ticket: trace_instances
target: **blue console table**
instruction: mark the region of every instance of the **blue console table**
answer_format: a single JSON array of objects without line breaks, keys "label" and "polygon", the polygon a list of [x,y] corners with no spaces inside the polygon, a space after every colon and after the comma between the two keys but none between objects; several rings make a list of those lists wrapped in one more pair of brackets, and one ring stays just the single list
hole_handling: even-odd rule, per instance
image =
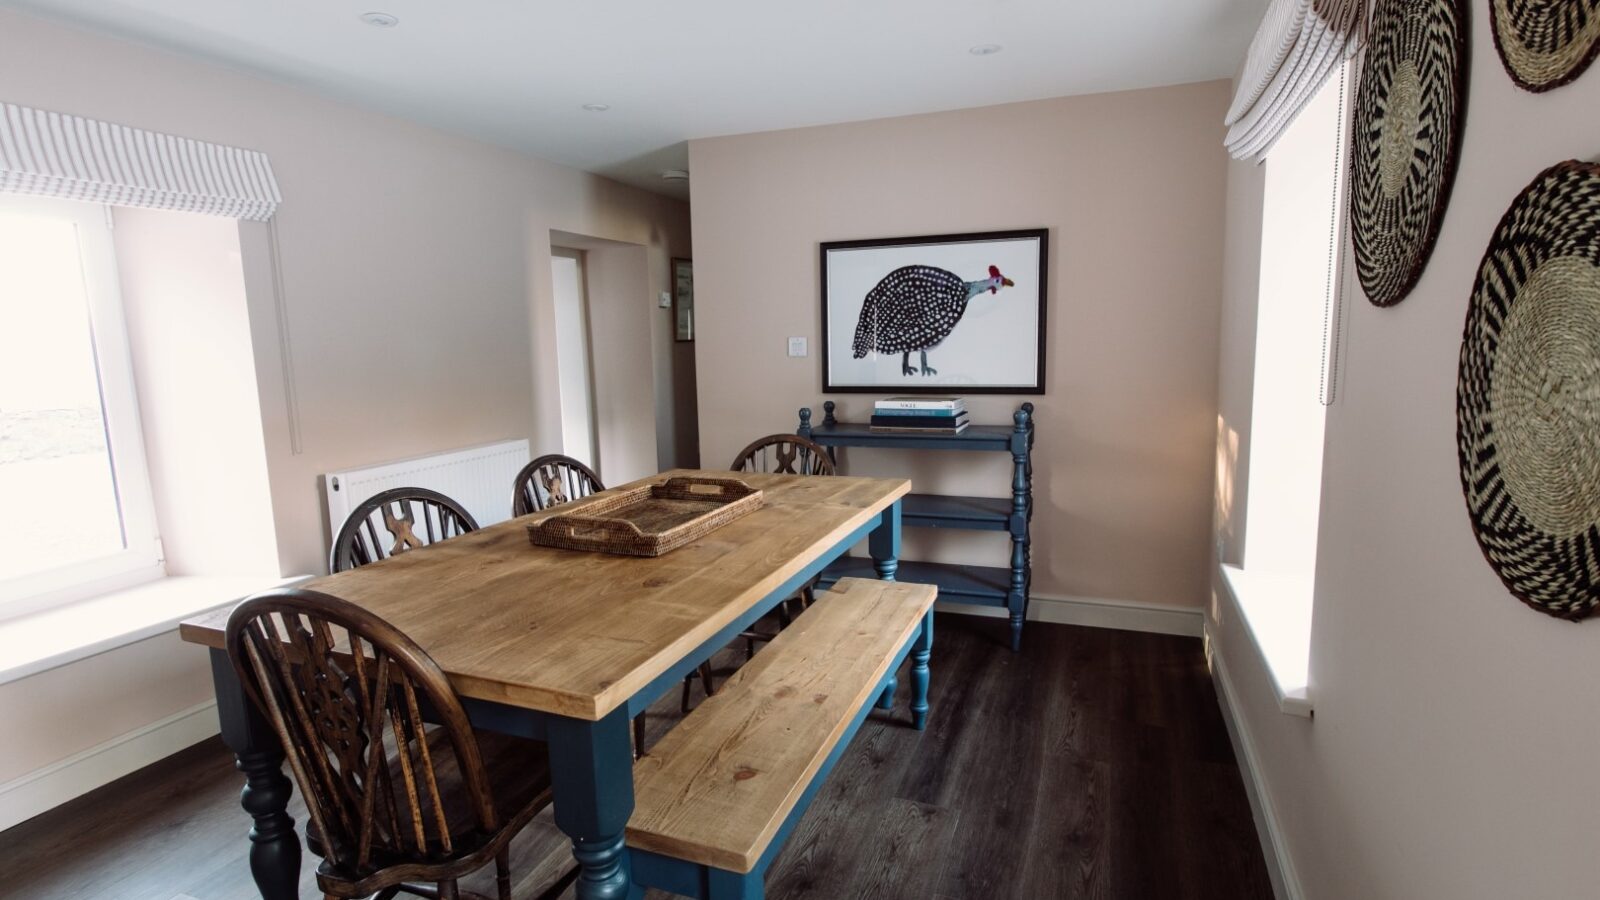
[{"label": "blue console table", "polygon": [[[959,435],[875,432],[866,424],[837,421],[834,401],[825,401],[823,422],[813,425],[811,408],[801,408],[797,433],[827,448],[837,467],[838,447],[928,450],[1009,452],[1014,462],[1009,497],[969,497],[911,493],[903,499],[903,526],[1009,532],[1011,539],[1010,565],[1003,568],[900,560],[895,576],[898,580],[934,584],[941,599],[1008,609],[1012,650],[1019,649],[1031,584],[1032,451],[1034,439],[1033,403],[1023,403],[1014,414],[1011,426],[972,425]],[[820,580],[824,587],[844,577],[876,577],[872,559],[842,557],[825,569]]]}]

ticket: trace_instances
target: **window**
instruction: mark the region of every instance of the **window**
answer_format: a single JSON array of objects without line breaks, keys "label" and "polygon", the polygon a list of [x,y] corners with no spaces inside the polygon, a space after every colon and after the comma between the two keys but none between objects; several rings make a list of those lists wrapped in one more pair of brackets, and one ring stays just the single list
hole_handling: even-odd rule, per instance
[{"label": "window", "polygon": [[0,616],[16,615],[162,576],[163,569],[150,492],[107,208],[68,201],[0,195],[0,499]]},{"label": "window", "polygon": [[1241,610],[1283,696],[1304,699],[1307,682],[1320,501],[1326,402],[1330,402],[1337,332],[1345,164],[1345,72],[1330,79],[1272,149],[1266,158],[1246,513],[1242,567],[1226,569]]}]

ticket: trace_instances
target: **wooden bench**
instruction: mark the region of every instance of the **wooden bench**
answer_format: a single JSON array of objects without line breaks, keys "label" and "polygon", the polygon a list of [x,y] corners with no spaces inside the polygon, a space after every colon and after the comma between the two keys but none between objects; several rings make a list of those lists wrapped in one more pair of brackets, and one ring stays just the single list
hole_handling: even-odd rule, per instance
[{"label": "wooden bench", "polygon": [[634,765],[635,808],[626,830],[634,883],[704,900],[754,900],[763,896],[764,873],[873,706],[892,708],[896,670],[909,654],[913,660],[913,725],[920,731],[926,724],[933,605],[937,589],[927,585],[847,578],[838,582]]}]

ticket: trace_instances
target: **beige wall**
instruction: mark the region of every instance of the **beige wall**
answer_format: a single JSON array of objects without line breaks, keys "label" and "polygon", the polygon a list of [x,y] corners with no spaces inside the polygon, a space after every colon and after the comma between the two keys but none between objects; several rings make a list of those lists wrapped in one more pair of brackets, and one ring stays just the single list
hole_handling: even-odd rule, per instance
[{"label": "beige wall", "polygon": [[[1567,898],[1595,895],[1593,843],[1600,830],[1600,770],[1588,759],[1600,740],[1600,711],[1595,684],[1600,621],[1574,625],[1535,613],[1511,597],[1485,563],[1470,530],[1458,479],[1454,433],[1454,394],[1462,325],[1478,262],[1501,214],[1533,176],[1556,161],[1600,154],[1600,71],[1542,97],[1517,91],[1499,64],[1485,17],[1473,36],[1469,105],[1461,167],[1436,250],[1417,290],[1392,310],[1372,307],[1348,274],[1348,335],[1338,400],[1328,413],[1310,678],[1314,720],[1278,713],[1264,673],[1229,603],[1220,600],[1212,627],[1261,759],[1261,772],[1309,900],[1458,900],[1513,897]],[[1222,425],[1248,438],[1250,371],[1262,172],[1244,163],[1230,168],[1229,277],[1223,312]],[[1237,560],[1243,504],[1237,492],[1219,511],[1225,556]],[[1242,482],[1246,471],[1224,460],[1222,484]]]},{"label": "beige wall", "polygon": [[115,211],[116,251],[155,507],[169,575],[278,575],[279,565],[238,232],[233,220],[200,214],[126,208]]},{"label": "beige wall", "polygon": [[180,641],[175,630],[64,666],[0,685],[0,749],[0,785],[106,741],[213,699],[207,652]]},{"label": "beige wall", "polygon": [[[318,572],[325,567],[327,537],[316,478],[325,471],[512,437],[530,437],[535,454],[561,446],[549,250],[553,230],[603,238],[647,248],[640,304],[668,287],[668,256],[690,256],[687,205],[587,174],[327,100],[272,81],[0,10],[0,100],[263,151],[270,157],[285,199],[274,225],[281,267],[274,265],[271,229],[258,223],[242,223],[239,232],[279,565],[284,573]],[[8,686],[62,683],[76,723],[29,763],[60,758],[196,703],[195,684],[204,685],[205,654],[167,635],[159,653],[131,647]],[[136,706],[82,686],[100,678],[147,689]],[[648,342],[637,390],[648,420],[653,407]],[[34,712],[6,703],[6,728],[33,728]],[[298,423],[300,453],[291,448],[291,420]],[[274,282],[281,271],[282,309],[274,301]],[[643,445],[654,461],[654,422]]]},{"label": "beige wall", "polygon": [[[1225,161],[1219,144],[1228,86],[1219,82],[690,142],[697,286],[697,372],[701,444],[705,465],[722,466],[752,437],[796,428],[796,408],[811,405],[821,417],[818,246],[821,241],[1047,226],[1050,230],[1047,393],[1039,397],[968,397],[976,421],[1008,422],[1017,402],[1030,398],[1037,406],[1035,593],[1198,606],[1206,596],[1215,392]],[[1010,489],[1009,457],[852,451],[847,470],[860,474],[910,474],[920,491],[999,496]],[[1004,565],[1007,545],[1003,536],[908,534],[907,557]],[[874,395],[836,395],[847,418],[868,416]],[[788,336],[809,338],[809,358],[786,357]]]},{"label": "beige wall", "polygon": [[599,471],[606,485],[620,484],[658,471],[657,399],[649,388],[655,366],[652,327],[658,317],[653,295],[648,291],[647,261],[643,246],[605,244],[589,247],[585,257],[596,421],[599,438]]},{"label": "beige wall", "polygon": [[[647,271],[651,295],[667,288],[667,255],[689,255],[687,205],[587,174],[323,99],[275,82],[0,11],[0,97],[12,102],[264,151],[269,155],[285,198],[276,223],[282,273],[283,315],[273,306],[266,228],[248,223],[242,231],[278,541],[285,572],[319,571],[325,564],[326,538],[316,477],[329,470],[511,437],[529,436],[536,452],[560,446],[548,246],[553,229],[653,247],[662,263]],[[282,349],[290,352],[302,453],[291,452]]]}]

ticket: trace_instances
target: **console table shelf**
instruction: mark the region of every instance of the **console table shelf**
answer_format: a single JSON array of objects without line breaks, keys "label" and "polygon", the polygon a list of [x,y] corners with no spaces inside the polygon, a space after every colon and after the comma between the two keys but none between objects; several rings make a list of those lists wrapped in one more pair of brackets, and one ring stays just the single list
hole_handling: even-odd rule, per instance
[{"label": "console table shelf", "polygon": [[[812,439],[827,446],[851,446],[908,449],[932,449],[986,451],[1011,451],[1016,434],[1011,426],[971,425],[959,435],[947,435],[916,433],[891,433],[871,430],[870,425],[830,421],[825,417],[823,424],[813,427]],[[828,437],[833,443],[824,443],[821,437]],[[803,412],[809,416],[809,408]]]},{"label": "console table shelf", "polygon": [[1011,498],[969,497],[923,494],[910,494],[903,498],[903,521],[906,526],[994,531],[1010,531],[1013,518]]},{"label": "console table shelf", "polygon": [[[900,561],[895,580],[936,585],[939,590],[939,599],[969,604],[1005,607],[1007,603],[1012,572],[1009,568],[912,561]],[[831,564],[820,577],[820,584],[825,588],[844,577],[877,578],[872,558],[846,556]]]},{"label": "console table shelf", "polygon": [[[837,447],[896,449],[1008,452],[1013,458],[1013,476],[1008,497],[979,497],[913,494],[904,497],[902,519],[904,526],[1009,532],[1013,544],[1009,567],[990,567],[901,560],[894,577],[902,581],[933,584],[939,588],[941,598],[963,603],[1002,607],[1009,611],[1012,649],[1019,649],[1031,582],[1032,449],[1034,437],[1033,404],[1024,402],[1014,413],[1012,426],[972,425],[959,435],[875,432],[868,425],[837,421],[834,401],[826,401],[824,421],[813,426],[811,409],[801,408],[798,434],[826,447],[837,466]],[[844,577],[875,577],[872,560],[844,557],[828,567],[820,578],[825,587]]]}]

